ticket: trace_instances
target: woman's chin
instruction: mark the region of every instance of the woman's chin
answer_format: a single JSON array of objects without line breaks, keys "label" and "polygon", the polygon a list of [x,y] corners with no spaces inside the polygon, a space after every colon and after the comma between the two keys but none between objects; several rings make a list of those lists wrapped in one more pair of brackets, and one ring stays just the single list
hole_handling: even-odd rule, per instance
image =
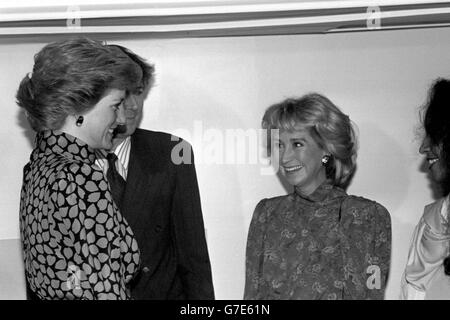
[{"label": "woman's chin", "polygon": [[442,172],[443,171],[438,169],[440,168],[431,168],[430,170],[430,174],[431,180],[435,183],[439,184],[443,182],[444,182],[445,176],[446,175]]},{"label": "woman's chin", "polygon": [[284,175],[284,177],[288,184],[290,184],[290,185],[295,187],[296,186],[300,185],[302,181],[302,180],[292,176],[286,175]]},{"label": "woman's chin", "polygon": [[105,139],[102,143],[98,148],[99,149],[110,150],[112,147],[113,146],[112,139]]},{"label": "woman's chin", "polygon": [[109,132],[108,132],[104,138],[102,144],[102,149],[108,150],[112,148],[113,144],[113,134]]},{"label": "woman's chin", "polygon": [[112,148],[113,144],[114,143],[110,142],[106,144],[105,144],[103,148],[103,149],[108,150],[110,150]]}]

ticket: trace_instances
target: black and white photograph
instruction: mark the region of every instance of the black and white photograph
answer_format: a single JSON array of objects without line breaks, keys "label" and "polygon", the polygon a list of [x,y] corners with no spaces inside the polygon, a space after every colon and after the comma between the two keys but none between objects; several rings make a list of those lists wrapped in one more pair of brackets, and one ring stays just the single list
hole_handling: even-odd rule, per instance
[{"label": "black and white photograph", "polygon": [[0,1],[0,154],[0,300],[141,300],[178,301],[172,312],[184,318],[247,315],[273,316],[273,300],[450,300],[450,43],[450,1],[430,0],[83,0]]}]

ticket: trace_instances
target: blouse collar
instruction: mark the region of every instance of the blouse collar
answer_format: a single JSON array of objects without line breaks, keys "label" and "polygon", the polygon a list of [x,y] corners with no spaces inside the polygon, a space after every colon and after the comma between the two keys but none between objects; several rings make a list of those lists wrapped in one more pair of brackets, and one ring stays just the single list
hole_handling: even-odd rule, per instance
[{"label": "blouse collar", "polygon": [[90,164],[94,163],[95,159],[95,154],[94,150],[81,140],[67,133],[57,130],[45,130],[36,134],[36,147],[40,153],[48,154],[53,153],[60,154],[67,158],[81,161]]},{"label": "blouse collar", "polygon": [[303,194],[298,187],[294,187],[294,193],[297,197],[302,199],[310,203],[323,202],[335,199],[341,197],[347,196],[347,193],[342,189],[336,186],[332,185],[330,181],[324,181],[312,194],[308,195]]}]

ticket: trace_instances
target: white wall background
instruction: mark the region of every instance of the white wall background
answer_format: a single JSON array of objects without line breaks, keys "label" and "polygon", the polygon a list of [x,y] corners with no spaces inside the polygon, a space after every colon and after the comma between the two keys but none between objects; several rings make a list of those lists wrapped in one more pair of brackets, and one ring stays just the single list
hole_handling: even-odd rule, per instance
[{"label": "white wall background", "polygon": [[[265,108],[289,96],[315,91],[323,93],[338,105],[359,127],[360,146],[357,172],[347,192],[379,201],[390,211],[392,219],[393,245],[391,275],[386,298],[395,300],[399,293],[399,282],[405,263],[411,235],[425,205],[433,200],[426,174],[420,170],[423,159],[418,153],[419,139],[416,134],[419,107],[423,104],[431,81],[438,76],[450,76],[450,62],[448,58],[450,28],[356,33],[324,35],[305,35],[176,39],[151,39],[143,36],[133,37],[104,36],[96,38],[123,45],[156,64],[157,82],[146,103],[142,128],[177,133],[182,128],[192,136],[183,136],[193,144],[197,159],[197,170],[216,294],[217,299],[242,299],[244,285],[245,247],[248,227],[254,207],[261,198],[285,194],[285,190],[276,176],[260,175],[261,164],[206,164],[200,155],[219,143],[210,136],[194,132],[194,127],[201,125],[204,133],[209,129],[217,129],[216,134],[225,134],[227,129],[258,129]],[[0,182],[0,239],[15,239],[19,238],[18,223],[19,199],[23,165],[28,161],[31,145],[14,97],[21,78],[32,68],[34,54],[56,37],[0,39],[0,113],[0,167],[2,171]],[[0,252],[0,298],[24,298],[18,241],[7,241]],[[4,281],[13,282],[18,289],[12,293]],[[231,150],[225,150],[225,157]]]}]

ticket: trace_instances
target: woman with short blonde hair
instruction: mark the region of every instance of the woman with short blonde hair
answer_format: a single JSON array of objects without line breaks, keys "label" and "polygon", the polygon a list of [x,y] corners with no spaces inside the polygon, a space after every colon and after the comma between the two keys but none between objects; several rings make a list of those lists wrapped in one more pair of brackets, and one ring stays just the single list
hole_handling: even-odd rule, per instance
[{"label": "woman with short blonde hair", "polygon": [[391,234],[390,215],[384,207],[376,202],[360,197],[349,195],[342,189],[347,186],[356,167],[356,137],[349,118],[328,99],[322,95],[314,93],[298,98],[290,98],[268,108],[263,118],[263,127],[270,130],[280,130],[270,144],[270,153],[277,158],[281,175],[295,189],[292,194],[261,200],[255,208],[248,235],[246,258],[246,272],[245,299],[383,299],[390,266]]}]

